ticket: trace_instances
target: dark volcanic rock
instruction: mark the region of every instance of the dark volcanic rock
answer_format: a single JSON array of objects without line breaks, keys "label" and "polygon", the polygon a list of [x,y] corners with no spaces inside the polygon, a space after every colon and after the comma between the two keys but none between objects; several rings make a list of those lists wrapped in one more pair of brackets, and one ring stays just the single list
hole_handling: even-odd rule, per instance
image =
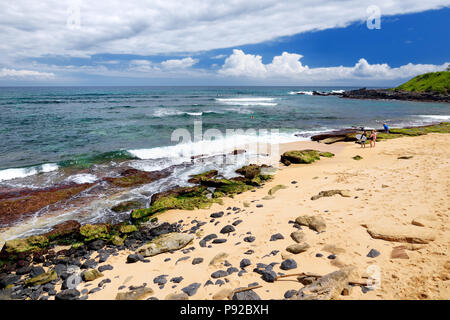
[{"label": "dark volcanic rock", "polygon": [[223,270],[219,270],[214,272],[211,274],[211,277],[215,279],[218,278],[224,277],[228,275],[228,272]]},{"label": "dark volcanic rock", "polygon": [[145,258],[142,255],[138,254],[132,254],[128,255],[127,259],[127,263],[134,263],[140,261],[141,261]]},{"label": "dark volcanic rock", "polygon": [[246,290],[248,291],[238,292],[233,294],[232,299],[233,300],[261,300],[261,299],[257,293],[256,293],[252,290]]},{"label": "dark volcanic rock", "polygon": [[200,257],[201,258],[194,258],[192,262],[193,265],[199,264],[203,262],[204,260],[204,259]]},{"label": "dark volcanic rock", "polygon": [[297,266],[296,262],[292,259],[285,259],[281,264],[280,269],[285,270],[289,270],[297,268]]},{"label": "dark volcanic rock", "polygon": [[341,95],[342,98],[361,99],[387,99],[400,100],[417,101],[440,102],[450,102],[450,94],[442,94],[430,92],[415,92],[395,90],[379,89],[371,89],[361,88],[361,89],[346,91]]},{"label": "dark volcanic rock", "polygon": [[278,233],[273,235],[272,235],[270,239],[270,241],[274,241],[284,239],[284,236],[282,234]]},{"label": "dark volcanic rock", "polygon": [[198,289],[201,285],[200,283],[193,283],[188,286],[184,288],[181,290],[189,296],[194,296]]},{"label": "dark volcanic rock", "polygon": [[80,292],[78,290],[74,289],[68,289],[60,292],[55,296],[55,300],[75,300],[80,296]]},{"label": "dark volcanic rock", "polygon": [[263,270],[262,273],[262,279],[267,282],[273,282],[275,281],[277,276],[275,272],[271,270]]},{"label": "dark volcanic rock", "polygon": [[228,225],[224,227],[220,230],[220,233],[224,234],[228,234],[235,231],[235,228],[233,226],[229,225]]},{"label": "dark volcanic rock", "polygon": [[240,268],[242,268],[242,269],[250,265],[251,265],[251,261],[248,259],[242,259],[240,263]]},{"label": "dark volcanic rock", "polygon": [[367,257],[374,258],[380,255],[380,252],[374,249],[371,249],[369,253],[368,252]]}]

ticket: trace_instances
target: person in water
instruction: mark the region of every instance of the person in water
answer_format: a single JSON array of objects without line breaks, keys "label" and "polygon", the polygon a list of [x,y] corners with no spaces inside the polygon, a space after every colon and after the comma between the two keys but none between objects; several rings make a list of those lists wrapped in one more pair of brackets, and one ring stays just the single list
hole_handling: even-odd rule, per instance
[{"label": "person in water", "polygon": [[389,134],[389,128],[387,124],[385,123],[384,122],[383,126],[386,133]]},{"label": "person in water", "polygon": [[371,134],[369,138],[370,142],[370,148],[375,147],[376,142],[377,134],[376,130],[374,129]]},{"label": "person in water", "polygon": [[361,148],[365,148],[365,144],[367,139],[367,134],[365,130],[364,129],[363,135],[362,133],[360,141],[361,145]]}]

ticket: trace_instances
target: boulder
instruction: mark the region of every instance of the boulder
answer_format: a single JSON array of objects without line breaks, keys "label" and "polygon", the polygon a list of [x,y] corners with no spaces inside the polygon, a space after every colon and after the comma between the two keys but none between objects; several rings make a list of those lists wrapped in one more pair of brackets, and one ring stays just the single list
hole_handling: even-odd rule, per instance
[{"label": "boulder", "polygon": [[306,251],[310,248],[309,244],[305,243],[298,243],[290,245],[286,248],[286,252],[287,251],[294,254],[298,254]]},{"label": "boulder", "polygon": [[87,224],[80,227],[80,234],[84,239],[84,241],[88,242],[97,239],[109,240],[109,225],[107,224]]},{"label": "boulder", "polygon": [[89,282],[87,281],[92,281],[96,279],[104,276],[102,273],[95,269],[88,269],[82,273],[82,277],[84,281]]},{"label": "boulder", "polygon": [[303,215],[305,216],[300,216],[296,218],[295,222],[300,225],[306,226],[315,231],[320,232],[324,231],[326,228],[326,224],[324,220],[321,216],[311,216]]},{"label": "boulder", "polygon": [[15,254],[24,252],[28,252],[37,251],[49,245],[49,241],[47,237],[40,235],[31,236],[26,238],[9,240],[5,242],[4,246],[2,250],[2,254],[4,252],[8,254]]},{"label": "boulder", "polygon": [[173,250],[177,250],[183,248],[188,244],[194,239],[194,235],[190,234],[180,233],[173,232],[173,233],[164,234],[154,239],[150,242],[144,245],[136,251],[136,253],[148,257]]},{"label": "boulder", "polygon": [[44,273],[32,278],[30,278],[25,281],[25,285],[28,286],[32,286],[43,285],[59,278],[55,270],[51,270],[51,271]]},{"label": "boulder", "polygon": [[398,226],[386,224],[379,224],[375,225],[368,226],[367,231],[373,239],[380,239],[388,241],[398,242],[402,242],[420,244],[426,244],[430,242],[435,240],[435,236],[432,232],[421,227],[413,226]]},{"label": "boulder", "polygon": [[298,151],[288,151],[282,154],[280,162],[281,161],[282,163],[289,162],[287,163],[302,164],[309,164],[315,162],[316,160],[320,160],[320,152],[316,150],[300,150]]},{"label": "boulder", "polygon": [[74,220],[69,220],[62,223],[55,225],[50,232],[42,235],[46,237],[51,241],[60,238],[65,237],[69,235],[78,233],[79,230],[81,226],[79,222]]}]

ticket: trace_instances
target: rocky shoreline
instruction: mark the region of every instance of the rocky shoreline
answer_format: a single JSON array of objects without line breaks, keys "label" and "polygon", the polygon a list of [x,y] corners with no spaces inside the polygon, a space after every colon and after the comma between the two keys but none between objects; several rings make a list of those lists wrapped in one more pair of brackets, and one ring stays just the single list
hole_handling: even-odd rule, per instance
[{"label": "rocky shoreline", "polygon": [[[399,100],[408,101],[431,102],[439,102],[450,103],[450,95],[431,92],[416,92],[404,91],[396,89],[373,89],[361,88],[359,89],[351,90],[340,92],[325,92],[313,91],[312,94],[314,96],[337,96],[341,98],[354,99],[362,99],[385,100]],[[296,93],[299,94],[305,94],[303,93]]]}]

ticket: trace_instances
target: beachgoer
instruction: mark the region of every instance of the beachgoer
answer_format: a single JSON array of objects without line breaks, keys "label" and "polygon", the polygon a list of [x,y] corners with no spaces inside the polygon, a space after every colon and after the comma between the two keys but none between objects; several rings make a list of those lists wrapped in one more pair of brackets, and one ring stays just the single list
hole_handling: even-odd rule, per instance
[{"label": "beachgoer", "polygon": [[387,124],[385,123],[384,122],[383,126],[385,130],[386,133],[389,134],[389,128]]},{"label": "beachgoer", "polygon": [[365,148],[365,144],[367,139],[367,134],[365,130],[361,136],[360,142],[361,144],[361,148]]},{"label": "beachgoer", "polygon": [[375,147],[377,135],[376,130],[374,129],[371,134],[369,138],[370,142],[370,148]]}]

